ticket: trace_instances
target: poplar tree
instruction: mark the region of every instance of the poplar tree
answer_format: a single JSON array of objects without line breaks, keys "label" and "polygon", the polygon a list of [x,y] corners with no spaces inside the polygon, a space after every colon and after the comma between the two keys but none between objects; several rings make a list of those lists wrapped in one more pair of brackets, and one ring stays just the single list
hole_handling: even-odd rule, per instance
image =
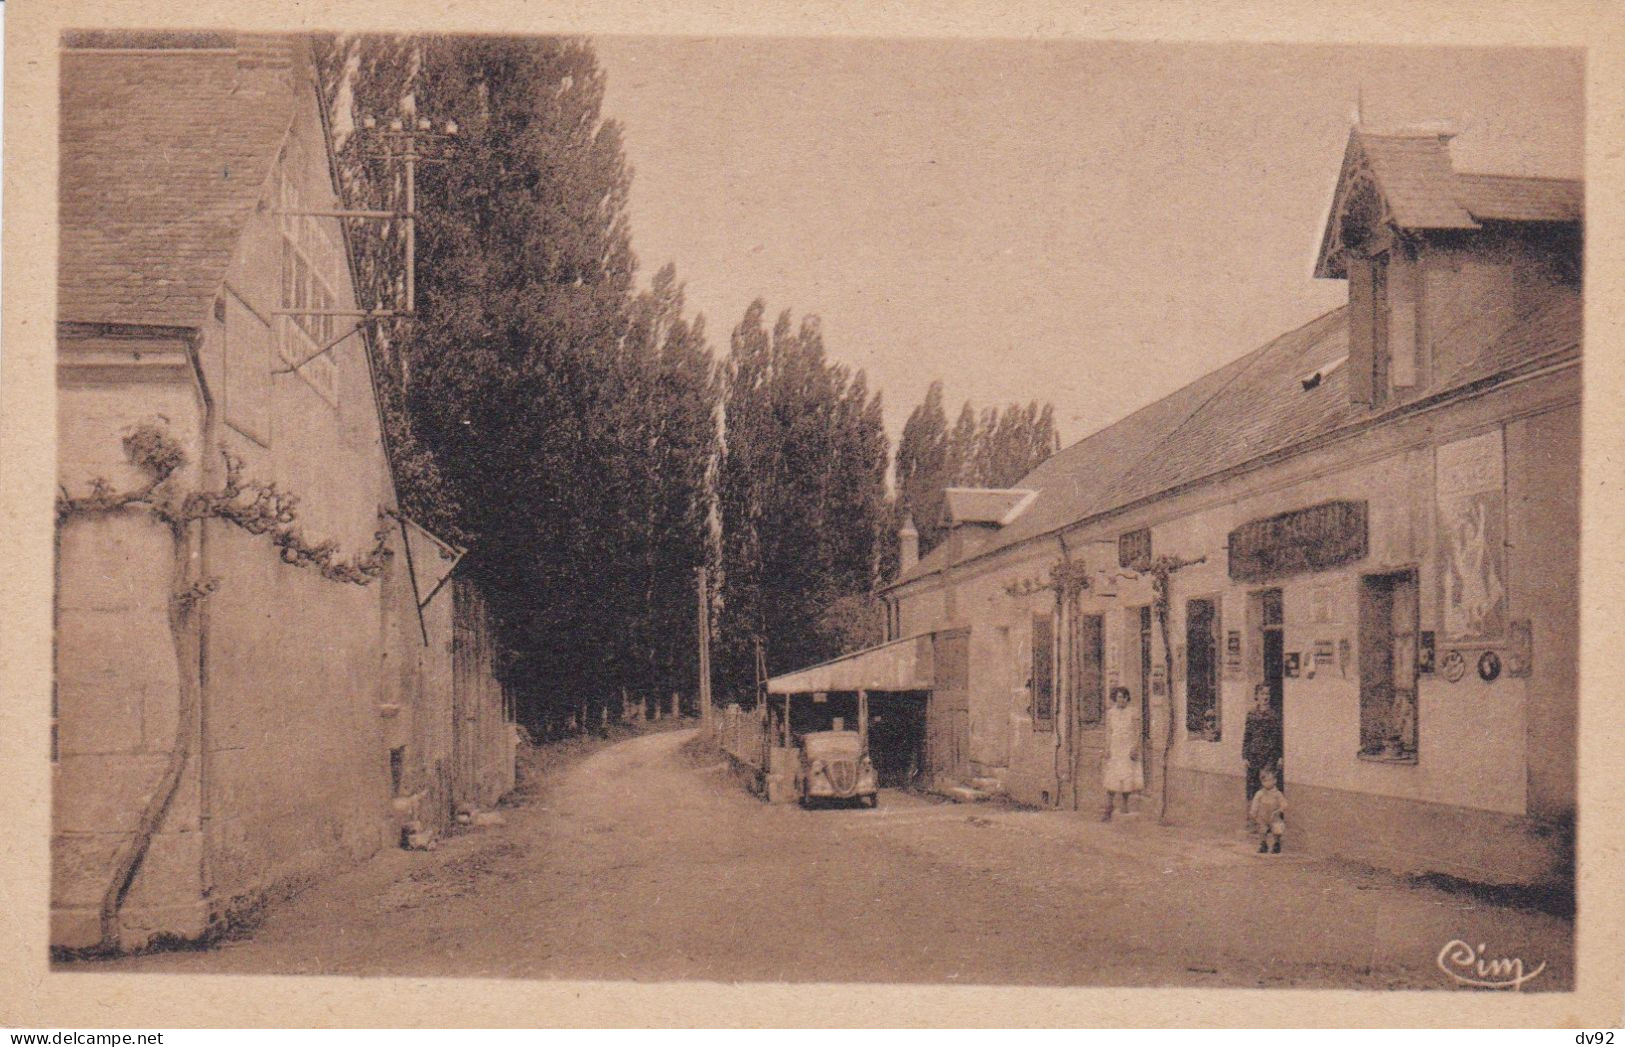
[{"label": "poplar tree", "polygon": [[770,674],[809,664],[839,653],[852,639],[837,608],[842,599],[872,597],[878,551],[886,519],[885,477],[888,447],[882,424],[881,397],[869,393],[865,375],[828,361],[818,320],[810,316],[793,326],[789,310],[780,314],[770,333],[765,326],[765,304],[755,300],[732,333],[724,383],[724,435],[716,485],[722,524],[721,567],[722,610],[718,659],[723,687],[747,701],[754,676],[754,644],[762,641]]}]

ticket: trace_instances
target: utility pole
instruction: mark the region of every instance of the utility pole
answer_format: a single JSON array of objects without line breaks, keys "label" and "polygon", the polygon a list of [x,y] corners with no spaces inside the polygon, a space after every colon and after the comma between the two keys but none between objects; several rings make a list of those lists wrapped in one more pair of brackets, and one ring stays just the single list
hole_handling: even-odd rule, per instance
[{"label": "utility pole", "polygon": [[705,566],[696,568],[698,597],[699,686],[698,693],[702,726],[708,734],[712,728],[713,712],[712,705],[710,651],[711,630],[709,609],[708,572]]},{"label": "utility pole", "polygon": [[413,319],[416,315],[415,291],[416,171],[419,163],[444,163],[445,155],[427,155],[424,150],[445,152],[443,144],[458,134],[458,124],[451,120],[445,122],[441,131],[435,131],[432,122],[409,111],[405,118],[395,117],[382,129],[374,116],[363,118],[357,137],[362,144],[362,155],[389,162],[399,161],[403,166],[404,197],[401,209],[286,209],[277,211],[278,215],[323,218],[355,219],[400,223],[404,244],[404,299],[398,306],[355,309],[320,309],[286,306],[272,310],[275,315],[303,316],[353,316],[361,322],[394,318]]}]

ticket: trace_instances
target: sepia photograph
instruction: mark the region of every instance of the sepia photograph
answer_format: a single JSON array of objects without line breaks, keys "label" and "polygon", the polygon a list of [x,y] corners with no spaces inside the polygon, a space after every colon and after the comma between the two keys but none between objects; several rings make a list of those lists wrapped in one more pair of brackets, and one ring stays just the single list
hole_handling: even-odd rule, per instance
[{"label": "sepia photograph", "polygon": [[1256,1023],[1287,990],[1566,995],[1578,987],[1582,562],[1585,369],[1587,57],[1582,47],[1011,37],[109,28],[87,22],[55,34],[54,487],[49,743],[49,941],[37,946],[53,980],[117,975],[177,986],[204,975],[1050,989],[1252,990]]}]

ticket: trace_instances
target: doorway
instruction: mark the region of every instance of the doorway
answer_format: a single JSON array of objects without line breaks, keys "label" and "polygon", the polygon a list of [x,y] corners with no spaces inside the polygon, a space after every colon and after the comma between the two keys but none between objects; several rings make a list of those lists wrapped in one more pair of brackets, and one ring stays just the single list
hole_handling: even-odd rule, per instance
[{"label": "doorway", "polygon": [[1284,717],[1284,626],[1282,590],[1270,589],[1254,594],[1259,606],[1260,635],[1259,639],[1262,656],[1262,680],[1269,688],[1269,706],[1278,718]]},{"label": "doorway", "polygon": [[[1267,705],[1275,723],[1262,726],[1269,740],[1254,743],[1275,751],[1278,787],[1285,791],[1286,777],[1284,770],[1284,615],[1282,591],[1277,588],[1255,592],[1250,596],[1249,618],[1253,625],[1254,650],[1258,652],[1250,677],[1267,688]],[[1254,764],[1255,757],[1247,755],[1248,735],[1244,734],[1243,752],[1246,769],[1246,794],[1249,802],[1259,786],[1259,767]],[[1260,730],[1249,723],[1249,733]],[[1249,695],[1249,720],[1251,720],[1251,695]]]}]

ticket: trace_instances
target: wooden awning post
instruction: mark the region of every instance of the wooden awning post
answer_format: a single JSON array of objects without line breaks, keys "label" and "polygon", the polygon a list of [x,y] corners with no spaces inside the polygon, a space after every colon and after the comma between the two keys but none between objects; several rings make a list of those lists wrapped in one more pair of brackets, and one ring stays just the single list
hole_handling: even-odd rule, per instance
[{"label": "wooden awning post", "polygon": [[861,689],[857,691],[858,705],[858,731],[860,738],[860,750],[867,752],[868,725],[868,710],[867,691]]}]

